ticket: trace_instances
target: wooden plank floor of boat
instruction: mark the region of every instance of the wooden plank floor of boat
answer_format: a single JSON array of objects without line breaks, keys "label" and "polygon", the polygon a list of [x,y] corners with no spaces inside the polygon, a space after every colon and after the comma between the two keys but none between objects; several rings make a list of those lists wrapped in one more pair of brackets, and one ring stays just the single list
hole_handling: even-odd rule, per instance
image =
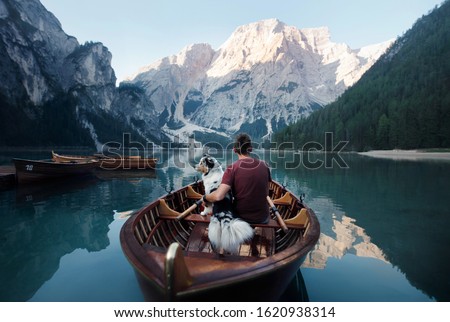
[{"label": "wooden plank floor of boat", "polygon": [[[255,259],[260,258],[264,258],[270,256],[274,253],[275,245],[275,231],[273,228],[261,227],[254,227],[255,234],[252,240],[240,246],[239,256],[250,257]],[[199,222],[195,224],[185,248],[189,255],[189,254],[197,256],[201,254],[214,254],[214,252],[209,241],[208,234],[208,223],[203,223]]]}]

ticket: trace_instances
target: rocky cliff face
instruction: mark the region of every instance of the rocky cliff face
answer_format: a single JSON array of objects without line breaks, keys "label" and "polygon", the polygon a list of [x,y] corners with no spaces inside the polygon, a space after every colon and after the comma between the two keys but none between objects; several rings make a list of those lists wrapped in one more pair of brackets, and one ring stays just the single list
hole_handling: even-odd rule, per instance
[{"label": "rocky cliff face", "polygon": [[333,101],[349,87],[354,84],[385,50],[391,42],[370,46],[354,51],[345,44],[337,44],[330,41],[330,35],[327,28],[299,29],[287,25],[275,19],[271,19],[239,27],[216,52],[207,44],[188,46],[177,55],[165,58],[143,69],[128,81],[145,89],[147,95],[154,104],[162,119],[166,119],[166,130],[175,134],[188,133],[194,129],[213,129],[230,134],[243,129],[259,137],[265,136],[288,124],[308,115],[315,109]]},{"label": "rocky cliff face", "polygon": [[[54,15],[46,10],[38,0],[0,0],[0,97],[1,102],[0,115],[6,133],[0,140],[0,144],[13,145],[57,144],[70,145],[95,145],[98,149],[103,142],[120,139],[120,132],[131,132],[136,130],[134,124],[122,121],[124,109],[133,115],[132,107],[120,105],[127,101],[119,98],[120,93],[116,88],[116,78],[111,65],[112,55],[107,48],[100,43],[89,42],[81,46],[75,38],[64,33],[59,22]],[[53,132],[64,131],[75,132],[65,137],[51,138],[47,127],[53,128]],[[156,128],[154,121],[149,120],[145,133],[154,133],[153,140],[160,136],[147,128]],[[13,130],[7,120],[20,124],[19,129]],[[147,104],[147,115],[152,107]],[[134,95],[143,95],[138,92]]]},{"label": "rocky cliff face", "polygon": [[[65,34],[58,20],[36,0],[0,0],[1,36],[3,50],[2,69],[5,79],[15,79],[14,87],[23,89],[26,96],[19,99],[25,98],[35,105],[42,105],[53,98],[58,91],[67,92],[78,86],[115,86],[116,78],[110,64],[112,55],[101,43],[92,43],[81,46],[75,38]],[[10,99],[18,98],[18,92],[8,91]],[[7,86],[11,88],[11,82],[1,82],[2,90]],[[109,108],[109,106],[102,106],[102,108]]]}]

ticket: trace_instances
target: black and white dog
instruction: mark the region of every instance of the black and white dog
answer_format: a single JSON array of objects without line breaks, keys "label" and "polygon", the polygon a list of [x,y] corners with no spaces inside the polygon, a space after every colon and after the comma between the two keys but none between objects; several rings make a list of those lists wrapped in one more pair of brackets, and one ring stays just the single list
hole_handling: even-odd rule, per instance
[{"label": "black and white dog", "polygon": [[[238,253],[240,245],[253,237],[254,231],[250,225],[245,221],[234,216],[232,210],[232,195],[229,191],[223,200],[211,204],[205,202],[205,209],[201,213],[202,216],[212,214],[208,230],[208,236],[214,251],[219,252],[221,248],[226,252],[234,254]],[[220,163],[215,158],[205,154],[200,160],[195,169],[202,173],[202,178],[205,189],[205,193],[208,194],[216,190],[221,183],[223,174],[224,173]]]}]

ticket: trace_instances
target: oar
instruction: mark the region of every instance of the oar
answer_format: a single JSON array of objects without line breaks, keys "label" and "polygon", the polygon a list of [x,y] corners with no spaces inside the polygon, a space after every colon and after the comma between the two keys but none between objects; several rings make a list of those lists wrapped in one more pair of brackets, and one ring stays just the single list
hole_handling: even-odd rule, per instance
[{"label": "oar", "polygon": [[189,213],[195,209],[203,203],[203,198],[201,198],[198,200],[192,205],[182,213],[178,216],[177,215],[176,220],[180,220],[186,217]]},{"label": "oar", "polygon": [[271,209],[275,214],[277,218],[277,220],[279,224],[285,233],[289,232],[288,231],[288,229],[277,208],[274,204],[270,197],[268,196],[267,195],[267,200],[271,208]]}]

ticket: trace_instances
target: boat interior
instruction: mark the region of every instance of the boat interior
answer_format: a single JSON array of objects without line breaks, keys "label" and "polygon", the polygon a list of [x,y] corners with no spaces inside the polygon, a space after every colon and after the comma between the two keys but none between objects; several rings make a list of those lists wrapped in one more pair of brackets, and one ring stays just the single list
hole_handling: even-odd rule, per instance
[{"label": "boat interior", "polygon": [[[145,248],[153,248],[157,247],[167,250],[174,241],[180,245],[186,257],[214,257],[227,255],[230,260],[230,255],[215,252],[212,248],[208,238],[208,226],[210,217],[199,215],[200,210],[195,207],[195,201],[199,200],[204,193],[202,183],[198,182],[168,195],[156,201],[140,211],[134,226],[134,234],[139,243]],[[254,238],[240,247],[238,256],[232,256],[247,261],[265,258],[285,249],[298,241],[303,235],[308,227],[308,221],[307,210],[301,202],[279,185],[272,183],[270,187],[270,197],[273,201],[287,227],[287,232],[282,229],[274,214],[268,224],[260,224],[252,225],[255,230]]]}]

